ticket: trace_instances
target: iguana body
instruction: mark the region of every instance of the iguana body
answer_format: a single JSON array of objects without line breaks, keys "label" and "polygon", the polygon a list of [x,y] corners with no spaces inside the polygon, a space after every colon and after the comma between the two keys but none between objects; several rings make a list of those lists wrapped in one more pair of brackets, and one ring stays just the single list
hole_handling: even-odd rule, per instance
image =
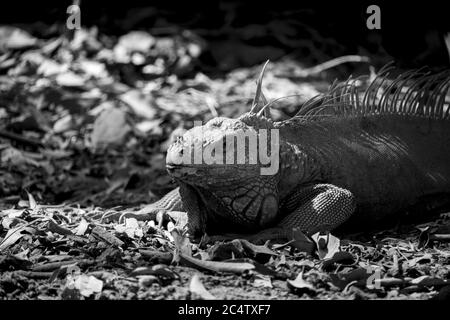
[{"label": "iguana body", "polygon": [[[308,102],[296,116],[286,121],[274,122],[268,118],[268,108],[259,103],[262,73],[258,85],[257,95],[252,110],[237,119],[216,118],[204,125],[201,148],[213,144],[222,144],[225,137],[240,131],[264,129],[279,129],[280,166],[276,174],[266,176],[260,175],[260,164],[176,164],[184,153],[195,148],[192,142],[198,135],[198,128],[191,129],[169,149],[166,161],[169,173],[181,186],[156,203],[153,208],[187,211],[190,234],[239,233],[256,233],[269,228],[297,229],[310,233],[322,229],[331,230],[343,224],[354,229],[375,225],[417,204],[450,199],[450,111],[445,100],[450,78],[448,71],[432,77],[418,72],[409,72],[388,83],[385,79],[390,70],[384,70],[362,94],[349,81],[332,87],[329,92]],[[142,213],[149,212],[147,207]]]}]

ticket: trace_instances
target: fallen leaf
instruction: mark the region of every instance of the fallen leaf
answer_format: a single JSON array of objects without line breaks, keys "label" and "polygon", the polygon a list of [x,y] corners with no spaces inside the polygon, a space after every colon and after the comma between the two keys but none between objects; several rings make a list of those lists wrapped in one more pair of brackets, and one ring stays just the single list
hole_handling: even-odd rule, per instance
[{"label": "fallen leaf", "polygon": [[56,83],[61,86],[70,87],[82,87],[86,84],[85,83],[86,80],[82,77],[72,72],[65,72],[57,75],[55,79]]},{"label": "fallen leaf", "polygon": [[97,118],[94,123],[94,128],[91,137],[93,149],[103,149],[109,146],[118,145],[122,145],[127,135],[131,130],[131,129],[127,122],[126,117],[126,113],[118,108],[112,108],[103,111]]},{"label": "fallen leaf", "polygon": [[33,210],[36,209],[37,205],[37,204],[34,198],[31,193],[27,192],[26,191],[28,198],[29,208]]},{"label": "fallen leaf", "polygon": [[125,223],[120,225],[117,225],[113,228],[119,233],[125,233],[129,238],[134,239],[135,237],[140,238],[143,236],[143,231],[138,222],[135,218],[127,218],[126,220],[125,218]]},{"label": "fallen leaf", "polygon": [[148,32],[140,31],[132,31],[127,34],[120,37],[117,44],[114,48],[114,52],[116,61],[120,63],[126,63],[130,62],[130,55],[134,52],[138,52],[146,54],[150,51],[151,46],[155,44],[155,39]]},{"label": "fallen leaf", "polygon": [[286,265],[287,264],[286,260],[286,256],[283,254],[282,254],[277,262],[276,261],[275,267],[277,268],[283,265]]},{"label": "fallen leaf", "polygon": [[144,134],[148,134],[161,135],[163,134],[163,129],[160,124],[164,121],[161,119],[156,119],[154,120],[146,120],[139,123],[135,126],[137,130],[138,130]]},{"label": "fallen leaf", "polygon": [[156,276],[152,275],[139,275],[141,276],[137,276],[139,282],[139,286],[142,287],[149,287],[154,283],[159,283],[159,279]]},{"label": "fallen leaf", "polygon": [[192,255],[192,247],[189,239],[186,234],[186,232],[183,232],[180,228],[176,227],[171,231],[171,234],[174,240],[175,247],[173,259],[174,262],[179,262],[180,260],[180,255],[185,255],[183,256],[191,257]]},{"label": "fallen leaf", "polygon": [[86,220],[82,218],[79,223],[76,229],[75,230],[75,235],[81,236],[85,234],[88,229],[89,225],[89,224]]},{"label": "fallen leaf", "polygon": [[408,267],[411,267],[409,268],[416,266],[417,264],[421,264],[428,263],[432,262],[432,255],[430,254],[425,254],[419,257],[414,258],[410,260],[408,260]]},{"label": "fallen leaf", "polygon": [[66,64],[60,64],[54,61],[55,60],[46,59],[42,59],[44,60],[40,63],[38,68],[36,72],[41,75],[45,77],[48,77],[60,74],[63,74],[68,72],[68,67],[70,67]]},{"label": "fallen leaf", "polygon": [[80,62],[79,63],[79,68],[87,75],[91,77],[102,79],[102,78],[106,78],[108,75],[104,64],[100,62],[89,60],[84,60]]},{"label": "fallen leaf", "polygon": [[202,268],[216,272],[220,272],[241,273],[255,269],[255,267],[253,264],[246,262],[229,262],[205,261],[193,258],[184,254],[180,254],[180,262],[182,262]]},{"label": "fallen leaf", "polygon": [[2,26],[0,29],[0,51],[4,51],[11,50],[27,48],[35,45],[38,40],[27,32],[21,29],[15,27],[7,26]]},{"label": "fallen leaf", "polygon": [[72,129],[74,122],[73,117],[69,114],[68,114],[59,119],[54,122],[53,127],[53,131],[56,133],[62,133]]},{"label": "fallen leaf", "polygon": [[301,261],[294,261],[294,265],[302,267],[307,267],[311,269],[315,267],[315,263],[314,262],[310,260],[305,259]]},{"label": "fallen leaf", "polygon": [[334,256],[335,253],[340,251],[340,239],[327,232],[328,233],[324,233],[318,232],[310,237],[316,242],[319,257],[321,260],[330,259]]},{"label": "fallen leaf", "polygon": [[271,258],[269,257],[274,256],[278,255],[278,254],[267,247],[263,245],[256,245],[244,239],[240,239],[232,241],[239,241],[249,257],[261,262],[266,262]]},{"label": "fallen leaf", "polygon": [[27,259],[29,258],[23,257],[26,255],[17,254],[15,255],[11,255],[3,256],[5,255],[0,255],[0,270],[1,272],[5,271],[16,270],[23,270],[31,268],[32,262]]},{"label": "fallen leaf", "polygon": [[29,166],[40,167],[40,163],[31,158],[25,153],[19,150],[12,147],[7,147],[6,149],[2,150],[0,160],[3,165],[9,165],[23,171],[26,171],[25,167]]},{"label": "fallen leaf", "polygon": [[118,247],[124,245],[124,242],[115,236],[104,228],[99,226],[95,226],[92,230],[92,235],[109,244],[114,245]]},{"label": "fallen leaf", "polygon": [[71,235],[73,234],[72,231],[58,224],[52,219],[51,218],[48,222],[48,231],[63,235]]},{"label": "fallen leaf", "polygon": [[191,280],[189,286],[189,290],[191,294],[193,299],[208,300],[216,300],[216,296],[215,298],[204,286],[200,280],[199,275],[195,273]]},{"label": "fallen leaf", "polygon": [[255,279],[253,283],[253,286],[259,288],[259,287],[268,288],[273,288],[270,276],[258,274],[255,274]]},{"label": "fallen leaf", "polygon": [[133,111],[137,115],[146,119],[150,120],[154,119],[156,115],[156,111],[155,109],[156,105],[154,100],[151,95],[144,95],[141,91],[137,90],[130,90],[119,97],[119,99],[128,105]]},{"label": "fallen leaf", "polygon": [[33,228],[25,226],[19,226],[17,227],[9,230],[5,236],[0,243],[0,252],[4,251],[12,245],[14,244],[24,236],[26,232],[33,234],[36,231]]},{"label": "fallen leaf", "polygon": [[414,279],[409,282],[412,284],[423,286],[429,286],[427,287],[433,286],[437,286],[439,287],[444,286],[449,284],[449,282],[440,278],[428,276],[425,275]]},{"label": "fallen leaf", "polygon": [[254,266],[253,272],[254,271],[262,275],[286,279],[286,274],[275,271],[264,264],[258,262],[248,258],[242,258],[240,259],[234,259],[227,261],[223,261],[225,262],[240,263],[247,263]]},{"label": "fallen leaf", "polygon": [[315,247],[315,245],[313,241],[308,237],[299,229],[294,229],[293,232],[293,241],[290,245],[295,248],[301,252],[304,252],[310,254],[314,251]]},{"label": "fallen leaf", "polygon": [[88,297],[95,293],[99,293],[102,291],[103,287],[103,281],[99,280],[93,276],[81,275],[75,279],[74,283],[74,287],[79,290],[80,294],[86,297]]},{"label": "fallen leaf", "polygon": [[133,277],[151,275],[158,277],[158,279],[165,281],[170,281],[181,278],[180,277],[180,276],[169,267],[163,264],[158,264],[160,265],[156,265],[149,267],[138,267],[131,271],[129,275]]},{"label": "fallen leaf", "polygon": [[334,254],[331,258],[325,259],[324,260],[321,266],[325,269],[329,268],[331,266],[336,263],[347,264],[351,264],[355,261],[353,255],[348,252],[343,251],[339,251],[334,253]]},{"label": "fallen leaf", "polygon": [[333,284],[342,290],[350,283],[354,281],[359,282],[357,283],[365,286],[367,280],[372,274],[368,272],[366,268],[357,268],[357,269],[350,271],[352,272],[344,273],[331,273],[330,276],[331,279]]},{"label": "fallen leaf", "polygon": [[315,292],[315,289],[313,285],[303,279],[303,273],[299,273],[295,280],[291,280],[289,279],[287,280],[288,286],[289,286],[293,289],[303,292]]},{"label": "fallen leaf", "polygon": [[5,216],[6,216],[12,219],[14,218],[18,218],[22,216],[25,211],[25,209],[8,209],[0,211],[0,217]]},{"label": "fallen leaf", "polygon": [[170,264],[173,260],[173,254],[169,252],[166,252],[154,250],[147,250],[141,249],[139,251],[143,257],[151,263],[154,262],[159,263]]}]

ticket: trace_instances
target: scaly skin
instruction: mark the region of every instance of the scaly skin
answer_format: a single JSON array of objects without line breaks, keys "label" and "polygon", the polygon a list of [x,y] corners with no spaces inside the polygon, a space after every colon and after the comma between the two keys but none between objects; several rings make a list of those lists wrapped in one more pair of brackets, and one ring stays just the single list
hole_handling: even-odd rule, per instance
[{"label": "scaly skin", "polygon": [[[268,118],[268,108],[260,106],[261,75],[253,109],[238,119],[215,118],[200,128],[192,128],[168,150],[166,161],[168,172],[181,186],[156,203],[140,212],[145,215],[157,211],[183,210],[188,213],[188,227],[191,235],[234,233],[256,233],[256,238],[272,238],[296,228],[310,234],[319,230],[333,230],[346,221],[345,226],[354,230],[367,226],[374,227],[382,221],[392,219],[399,212],[435,198],[447,203],[450,193],[450,119],[445,99],[450,79],[448,72],[433,76],[410,72],[386,84],[384,78],[377,78],[361,97],[355,86],[347,82],[332,88],[329,93],[313,100],[304,107],[298,115],[287,121],[275,122]],[[280,168],[274,175],[260,175],[261,163],[249,164],[249,153],[245,152],[245,164],[180,164],[180,160],[186,152],[204,151],[206,147],[222,145],[227,137],[260,129],[279,129]],[[195,145],[192,141],[201,136],[201,144]],[[379,90],[383,85],[386,90],[380,97]]]}]

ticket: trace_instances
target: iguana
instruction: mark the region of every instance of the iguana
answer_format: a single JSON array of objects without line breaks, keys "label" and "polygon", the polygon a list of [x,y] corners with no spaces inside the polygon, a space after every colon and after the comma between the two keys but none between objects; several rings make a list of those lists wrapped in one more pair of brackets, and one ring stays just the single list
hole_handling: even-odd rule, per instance
[{"label": "iguana", "polygon": [[[433,74],[420,70],[406,72],[389,80],[389,75],[396,70],[391,66],[385,66],[364,90],[352,79],[332,85],[328,92],[311,99],[292,118],[282,121],[271,121],[269,111],[270,103],[265,103],[261,90],[264,68],[257,83],[257,91],[251,110],[236,119],[216,117],[203,126],[190,129],[168,149],[166,163],[168,172],[180,186],[149,207],[145,208],[138,213],[140,217],[152,217],[157,210],[187,212],[188,229],[191,235],[233,233],[247,233],[270,237],[279,231],[297,228],[309,234],[322,229],[331,230],[343,225],[355,231],[392,219],[400,212],[419,206],[419,210],[429,209],[427,205],[436,206],[450,202],[450,108],[446,99],[450,83],[450,71]],[[275,174],[261,175],[262,163],[250,164],[249,147],[244,150],[234,150],[236,157],[245,153],[245,164],[180,164],[180,160],[187,152],[203,151],[208,147],[223,145],[227,137],[252,132],[259,136],[259,129],[279,130],[279,169]],[[195,139],[200,139],[200,143],[194,144]]]}]

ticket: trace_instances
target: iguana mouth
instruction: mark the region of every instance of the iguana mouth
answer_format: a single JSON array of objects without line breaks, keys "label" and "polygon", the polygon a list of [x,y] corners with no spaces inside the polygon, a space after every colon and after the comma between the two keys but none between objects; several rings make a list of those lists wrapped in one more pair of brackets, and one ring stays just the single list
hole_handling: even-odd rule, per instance
[{"label": "iguana mouth", "polygon": [[181,179],[190,175],[191,175],[195,174],[198,170],[193,167],[188,166],[184,165],[172,164],[166,164],[166,168],[169,174],[176,179]]}]

